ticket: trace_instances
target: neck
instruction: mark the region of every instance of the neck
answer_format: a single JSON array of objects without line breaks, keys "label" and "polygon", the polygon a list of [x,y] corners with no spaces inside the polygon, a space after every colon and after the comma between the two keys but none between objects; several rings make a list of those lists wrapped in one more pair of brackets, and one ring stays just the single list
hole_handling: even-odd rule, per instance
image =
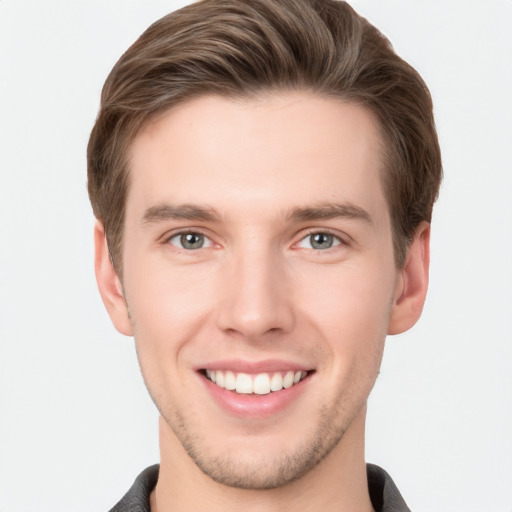
[{"label": "neck", "polygon": [[369,512],[373,510],[369,497],[364,456],[364,429],[366,408],[363,408],[351,424],[336,447],[315,467],[302,477],[284,486],[274,489],[254,490],[229,487],[214,481],[200,470],[185,451],[165,421],[160,417],[160,449],[161,461],[158,482],[150,497],[151,512],[190,512],[204,509],[210,512],[238,512],[242,507],[245,512],[266,510],[270,512],[287,509],[302,512],[316,511],[321,510],[327,512]]}]

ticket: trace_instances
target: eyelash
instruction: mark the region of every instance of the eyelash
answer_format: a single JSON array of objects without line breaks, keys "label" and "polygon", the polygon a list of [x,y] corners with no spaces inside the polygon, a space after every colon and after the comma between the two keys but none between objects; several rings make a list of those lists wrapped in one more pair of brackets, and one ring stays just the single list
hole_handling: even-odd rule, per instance
[{"label": "eyelash", "polygon": [[[344,239],[328,230],[314,230],[312,229],[297,242],[293,244],[292,248],[303,249],[309,249],[318,252],[324,252],[339,246],[344,246],[348,245]],[[171,245],[179,250],[191,252],[201,249],[212,248],[214,244],[210,237],[198,230],[189,229],[184,231],[176,232],[165,238],[164,243]],[[302,247],[299,245],[316,235],[323,235],[332,238],[332,245],[323,249],[312,247],[310,242],[310,247]],[[202,238],[203,242],[207,242],[207,247],[203,244],[196,248],[189,248],[183,247],[183,237],[188,235],[195,235]],[[172,243],[173,239],[180,239],[179,245]]]}]

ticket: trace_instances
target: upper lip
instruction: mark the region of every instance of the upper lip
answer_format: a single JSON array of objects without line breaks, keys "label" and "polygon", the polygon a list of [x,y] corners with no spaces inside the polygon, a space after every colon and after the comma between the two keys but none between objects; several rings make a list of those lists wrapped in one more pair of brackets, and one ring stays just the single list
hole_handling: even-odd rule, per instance
[{"label": "upper lip", "polygon": [[197,367],[197,370],[214,370],[231,371],[235,373],[244,373],[253,374],[283,371],[312,371],[311,367],[299,363],[277,359],[270,359],[258,361],[251,361],[239,359],[232,359],[228,360],[216,360]]}]

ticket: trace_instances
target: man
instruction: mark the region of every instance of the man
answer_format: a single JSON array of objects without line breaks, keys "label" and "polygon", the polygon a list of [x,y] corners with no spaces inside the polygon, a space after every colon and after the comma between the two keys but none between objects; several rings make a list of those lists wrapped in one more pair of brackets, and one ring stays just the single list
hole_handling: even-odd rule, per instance
[{"label": "man", "polygon": [[394,483],[382,469],[364,463],[364,430],[367,398],[377,377],[386,335],[404,332],[420,318],[428,283],[430,219],[441,176],[441,163],[429,92],[419,75],[394,53],[385,37],[344,3],[332,0],[205,0],[164,17],[149,28],[119,60],[104,85],[100,111],[88,147],[89,192],[95,215],[96,273],[101,295],[116,329],[134,338],[141,368],[148,390],[160,413],[160,465],[146,469],[113,511],[277,510],[400,511],[408,509]]}]

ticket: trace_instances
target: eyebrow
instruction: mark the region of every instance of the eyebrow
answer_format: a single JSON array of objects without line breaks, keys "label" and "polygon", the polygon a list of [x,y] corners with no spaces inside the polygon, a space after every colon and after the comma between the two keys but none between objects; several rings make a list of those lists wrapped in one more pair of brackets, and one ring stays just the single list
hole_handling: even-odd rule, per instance
[{"label": "eyebrow", "polygon": [[[373,226],[373,221],[369,213],[361,207],[348,203],[327,203],[316,206],[306,207],[295,207],[290,209],[286,215],[286,220],[293,222],[302,222],[340,218],[359,220]],[[166,204],[149,207],[144,213],[142,220],[142,224],[149,224],[169,220],[188,220],[212,222],[218,222],[220,218],[214,209],[209,207],[189,204],[176,205]]]},{"label": "eyebrow", "polygon": [[311,207],[293,207],[287,214],[286,219],[299,222],[322,220],[326,220],[338,218],[352,219],[362,221],[370,225],[374,224],[373,220],[369,213],[364,209],[350,203],[329,203]]},{"label": "eyebrow", "polygon": [[219,220],[219,217],[212,208],[188,204],[176,205],[162,204],[148,208],[144,213],[142,220],[143,225],[168,220],[184,220],[207,221],[213,222]]}]

